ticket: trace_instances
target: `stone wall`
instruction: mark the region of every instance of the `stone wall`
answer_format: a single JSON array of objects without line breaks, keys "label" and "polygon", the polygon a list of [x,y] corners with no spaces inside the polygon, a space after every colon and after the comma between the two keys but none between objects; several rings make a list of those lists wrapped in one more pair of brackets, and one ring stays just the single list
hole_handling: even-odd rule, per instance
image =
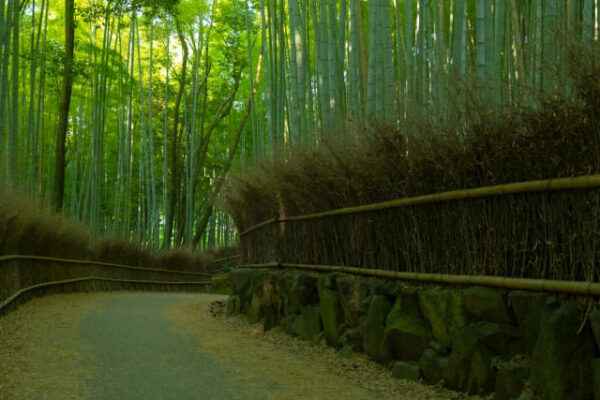
[{"label": "stone wall", "polygon": [[239,269],[231,272],[232,293],[228,308],[229,315],[246,314],[250,323],[262,323],[266,331],[278,325],[289,334],[314,342],[323,341],[345,352],[350,350],[366,353],[370,358],[391,368],[394,376],[406,379],[422,379],[424,383],[435,384],[441,382],[449,388],[476,394],[495,392],[495,399],[536,398],[553,400],[564,399],[600,399],[600,309],[589,310],[574,301],[561,301],[550,294],[521,291],[502,291],[480,286],[461,288],[411,287],[399,282],[355,277],[341,274],[310,274],[285,270],[261,270]]}]

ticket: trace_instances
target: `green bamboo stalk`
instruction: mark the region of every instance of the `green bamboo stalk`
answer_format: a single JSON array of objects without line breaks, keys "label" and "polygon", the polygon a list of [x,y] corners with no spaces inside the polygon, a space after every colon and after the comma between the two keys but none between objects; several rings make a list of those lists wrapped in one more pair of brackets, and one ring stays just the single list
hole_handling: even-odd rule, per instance
[{"label": "green bamboo stalk", "polygon": [[419,5],[419,30],[417,38],[417,43],[418,53],[416,59],[418,73],[417,82],[418,80],[417,97],[417,101],[421,104],[425,104],[429,98],[428,64],[427,60],[429,47],[429,30],[430,20],[429,5],[427,0],[420,0]]},{"label": "green bamboo stalk", "polygon": [[155,248],[159,248],[159,226],[160,222],[159,213],[159,203],[156,188],[157,184],[155,175],[154,156],[155,155],[154,144],[153,113],[153,54],[154,32],[154,24],[150,19],[149,50],[149,65],[148,72],[149,76],[148,83],[148,124],[149,154],[149,167],[150,189],[151,198],[150,199],[150,240]]},{"label": "green bamboo stalk", "polygon": [[405,35],[406,63],[406,81],[405,102],[405,106],[409,107],[414,100],[416,82],[414,72],[414,20],[413,1],[405,1]]},{"label": "green bamboo stalk", "polygon": [[511,19],[511,28],[513,35],[514,54],[515,60],[516,80],[517,86],[526,81],[525,73],[526,75],[523,49],[523,38],[521,32],[520,21],[518,11],[516,5],[516,0],[509,0]]},{"label": "green bamboo stalk", "polygon": [[393,58],[393,52],[391,18],[392,14],[389,0],[382,1],[380,13],[382,21],[382,42],[383,62],[381,66],[383,74],[383,85],[382,89],[383,105],[383,117],[386,122],[391,122],[395,120],[395,78]]},{"label": "green bamboo stalk", "polygon": [[[496,58],[501,52],[500,42],[496,41],[501,38],[496,38],[496,21],[500,14],[498,4],[501,0],[488,1],[485,7],[485,37],[486,41],[485,46],[485,56],[486,72],[485,76],[489,79],[493,80],[492,89],[493,94],[500,87],[494,84],[499,82],[500,74],[500,64]],[[497,22],[503,21],[503,19]]]},{"label": "green bamboo stalk", "polygon": [[350,0],[350,9],[348,55],[348,101],[347,105],[348,113],[348,117],[354,126],[360,126],[362,123],[361,113],[362,107],[362,75],[361,71],[359,35],[359,16],[358,7],[360,7],[360,0]]},{"label": "green bamboo stalk", "polygon": [[542,44],[543,61],[541,74],[542,86],[545,90],[551,90],[556,84],[556,79],[555,81],[558,57],[557,50],[557,43],[555,39],[558,16],[558,0],[546,0],[544,3],[542,20],[543,26],[543,46]]},{"label": "green bamboo stalk", "polygon": [[53,200],[54,209],[61,209],[63,205],[64,194],[66,143],[66,136],[73,80],[73,67],[75,34],[74,9],[74,0],[65,0],[65,49],[63,79],[62,88],[61,100],[59,108],[59,121],[57,129],[56,146],[56,161]]},{"label": "green bamboo stalk", "polygon": [[453,63],[456,73],[463,75],[466,73],[467,56],[466,50],[467,42],[466,38],[467,36],[467,9],[466,0],[456,0],[456,3],[454,19],[454,26],[453,30],[454,36],[453,54],[452,55]]},{"label": "green bamboo stalk", "polygon": [[[290,135],[293,146],[301,142],[302,133],[301,130],[301,121],[303,117],[303,111],[300,104],[300,93],[304,92],[304,88],[300,89],[299,80],[303,78],[304,72],[301,68],[302,64],[301,36],[300,29],[300,16],[298,0],[289,0],[289,19],[290,41],[290,52],[289,56],[290,60],[290,96],[289,100],[291,109],[289,113],[290,123]],[[250,78],[252,81],[252,74]]]},{"label": "green bamboo stalk", "polygon": [[377,102],[378,98],[377,93],[378,82],[377,75],[381,65],[377,63],[378,59],[381,59],[381,49],[379,45],[379,31],[378,27],[380,27],[379,20],[379,2],[383,0],[375,0],[369,3],[369,43],[368,66],[367,102],[366,107],[366,114],[367,120],[378,117],[377,110]]},{"label": "green bamboo stalk", "polygon": [[308,143],[308,130],[307,126],[310,120],[307,120],[308,113],[306,104],[307,102],[307,80],[310,84],[310,69],[308,62],[310,56],[306,46],[308,46],[305,27],[306,23],[305,19],[307,15],[306,11],[301,12],[300,1],[295,0],[298,6],[297,25],[298,38],[297,43],[296,54],[298,81],[298,97],[299,123],[299,135],[300,143],[304,145]]},{"label": "green bamboo stalk", "polygon": [[584,40],[589,41],[594,39],[594,0],[584,0],[584,3],[582,12],[583,16],[582,27],[582,36]]},{"label": "green bamboo stalk", "polygon": [[12,16],[11,77],[11,86],[10,91],[11,95],[10,110],[8,114],[8,137],[7,154],[8,163],[7,168],[9,185],[15,185],[18,177],[19,155],[19,148],[18,144],[19,132],[19,97],[20,70],[19,66],[20,50],[20,22],[21,18],[20,11],[20,1],[15,0],[11,3],[13,7]]},{"label": "green bamboo stalk", "polygon": [[486,0],[477,0],[477,29],[476,33],[477,41],[477,75],[480,77],[485,77],[486,75],[486,15]]}]

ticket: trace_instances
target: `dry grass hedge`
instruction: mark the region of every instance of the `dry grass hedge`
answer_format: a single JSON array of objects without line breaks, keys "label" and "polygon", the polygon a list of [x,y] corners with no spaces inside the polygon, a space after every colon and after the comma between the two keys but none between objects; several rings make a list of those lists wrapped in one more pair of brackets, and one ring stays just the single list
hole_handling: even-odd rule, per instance
[{"label": "dry grass hedge", "polygon": [[[569,48],[571,67],[567,86],[556,91],[539,94],[536,101],[527,101],[494,108],[475,92],[463,94],[467,105],[459,114],[450,107],[443,110],[429,109],[413,113],[397,126],[373,126],[367,134],[350,135],[342,142],[326,143],[318,148],[294,151],[288,161],[261,167],[232,180],[223,201],[240,231],[269,218],[304,214],[425,194],[514,182],[600,173],[600,49],[571,44]],[[600,190],[579,190],[564,192],[527,194],[433,204],[354,215],[272,225],[242,237],[240,248],[245,262],[267,262],[314,263],[409,271],[498,275],[536,278],[598,280],[600,276],[597,265],[600,245]]]},{"label": "dry grass hedge", "polygon": [[0,255],[26,255],[47,256],[72,259],[92,260],[125,265],[195,272],[208,272],[212,262],[227,250],[222,249],[211,249],[200,253],[188,248],[178,248],[167,251],[157,251],[141,244],[112,235],[105,235],[95,242],[91,243],[88,229],[82,224],[70,220],[57,213],[49,212],[38,203],[18,193],[6,192],[0,199]]}]

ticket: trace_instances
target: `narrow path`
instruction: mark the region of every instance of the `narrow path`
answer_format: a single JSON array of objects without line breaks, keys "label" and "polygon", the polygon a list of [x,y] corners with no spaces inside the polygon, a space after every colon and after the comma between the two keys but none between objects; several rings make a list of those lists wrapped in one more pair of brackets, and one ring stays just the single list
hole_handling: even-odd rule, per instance
[{"label": "narrow path", "polygon": [[246,323],[243,317],[232,318],[214,317],[207,311],[213,301],[224,300],[224,296],[156,293],[96,293],[49,296],[31,301],[7,316],[0,318],[0,399],[88,399],[93,400],[134,399],[160,400],[215,399],[457,399],[464,396],[443,389],[391,379],[387,370],[359,355],[341,358],[333,349],[309,344],[290,337],[277,330],[264,333],[259,325],[253,326]]},{"label": "narrow path", "polygon": [[163,312],[168,306],[192,299],[214,299],[214,296],[208,296],[146,293],[108,298],[93,312],[86,316],[80,325],[80,335],[83,341],[87,342],[96,356],[93,361],[94,371],[87,381],[87,386],[91,388],[91,399],[103,400],[120,399],[142,400],[161,399],[248,399],[251,397],[240,395],[243,391],[242,382],[220,367],[219,362],[210,355],[199,351],[197,340],[192,336],[181,333],[164,317]]}]

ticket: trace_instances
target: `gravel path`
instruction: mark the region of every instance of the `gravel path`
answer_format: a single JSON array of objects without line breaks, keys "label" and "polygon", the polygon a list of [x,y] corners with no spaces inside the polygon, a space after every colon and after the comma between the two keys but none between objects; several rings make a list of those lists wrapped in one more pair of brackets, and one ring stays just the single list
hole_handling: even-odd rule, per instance
[{"label": "gravel path", "polygon": [[260,325],[248,325],[242,317],[226,319],[207,310],[218,300],[222,309],[225,297],[212,295],[154,293],[96,293],[59,295],[33,300],[7,316],[0,318],[0,399],[172,399],[176,400],[201,399],[463,399],[463,395],[439,388],[392,379],[388,371],[359,354],[341,358],[332,348],[311,345],[288,336],[277,330],[263,333]]}]

